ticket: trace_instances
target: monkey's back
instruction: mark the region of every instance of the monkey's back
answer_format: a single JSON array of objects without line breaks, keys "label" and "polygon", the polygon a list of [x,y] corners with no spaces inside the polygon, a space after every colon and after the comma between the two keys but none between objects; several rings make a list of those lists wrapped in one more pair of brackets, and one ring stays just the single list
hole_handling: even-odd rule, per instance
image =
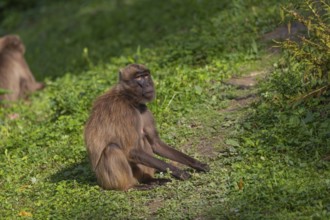
[{"label": "monkey's back", "polygon": [[127,155],[130,148],[139,144],[141,124],[138,111],[124,98],[119,89],[115,86],[114,88],[97,98],[93,106],[91,114],[86,124],[84,136],[86,145],[90,160],[94,169],[95,169],[104,149],[109,145],[114,144],[120,148]]},{"label": "monkey's back", "polygon": [[21,41],[18,36],[11,35],[0,38],[0,88],[5,89],[11,92],[0,97],[0,99],[4,99],[13,101],[23,97],[26,93],[34,91],[43,88],[42,84],[36,82],[24,58],[24,53],[25,49],[24,45]]},{"label": "monkey's back", "polygon": [[0,96],[1,99],[11,100],[15,100],[19,98],[20,94],[20,76],[21,68],[19,65],[15,60],[18,55],[17,54],[15,58],[13,54],[8,54],[5,50],[0,53],[0,88],[4,89],[9,90],[10,93]]}]

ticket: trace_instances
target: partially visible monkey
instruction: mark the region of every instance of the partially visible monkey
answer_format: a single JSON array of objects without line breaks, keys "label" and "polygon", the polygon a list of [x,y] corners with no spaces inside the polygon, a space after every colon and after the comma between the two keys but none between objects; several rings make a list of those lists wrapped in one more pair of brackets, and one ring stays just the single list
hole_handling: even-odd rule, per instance
[{"label": "partially visible monkey", "polygon": [[209,171],[209,166],[194,159],[170,147],[160,139],[157,131],[152,113],[147,108],[146,103],[152,101],[155,96],[155,91],[150,72],[146,67],[140,64],[131,64],[119,72],[119,83],[107,92],[99,97],[98,97],[93,106],[91,114],[86,124],[84,135],[87,150],[92,167],[96,175],[97,180],[100,186],[105,189],[128,190],[129,188],[136,187],[138,183],[149,183],[158,180],[154,178],[155,170],[165,172],[170,169],[172,175],[178,179],[185,180],[191,177],[189,173],[159,159],[153,155],[156,154],[189,166],[199,171]]},{"label": "partially visible monkey", "polygon": [[0,95],[0,100],[14,101],[20,98],[25,98],[29,93],[43,88],[44,84],[36,82],[36,81],[30,70],[28,65],[24,59],[25,47],[19,36],[15,35],[7,35],[0,38],[0,88],[9,91],[9,94]]}]

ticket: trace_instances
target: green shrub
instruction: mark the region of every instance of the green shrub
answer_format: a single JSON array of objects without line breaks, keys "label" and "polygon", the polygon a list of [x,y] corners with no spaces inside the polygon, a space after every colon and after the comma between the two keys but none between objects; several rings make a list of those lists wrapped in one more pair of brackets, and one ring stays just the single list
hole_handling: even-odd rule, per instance
[{"label": "green shrub", "polygon": [[[297,101],[313,96],[319,96],[329,91],[330,81],[330,76],[329,72],[330,68],[330,26],[329,22],[330,10],[329,4],[325,0],[315,1],[309,1],[307,0],[300,4],[299,12],[292,7],[290,8],[283,7],[283,13],[282,18],[287,17],[295,22],[301,22],[306,28],[306,34],[298,36],[298,40],[288,39],[283,42],[279,43],[284,52],[284,56],[271,77],[271,89],[282,96]],[[288,27],[290,32],[291,21],[290,20]]]}]

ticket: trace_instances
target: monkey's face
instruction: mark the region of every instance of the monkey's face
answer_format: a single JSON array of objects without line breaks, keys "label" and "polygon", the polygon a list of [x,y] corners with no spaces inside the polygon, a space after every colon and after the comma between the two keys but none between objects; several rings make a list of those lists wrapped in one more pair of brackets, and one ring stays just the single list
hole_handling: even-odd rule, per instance
[{"label": "monkey's face", "polygon": [[120,74],[120,84],[122,84],[127,94],[128,95],[132,97],[139,103],[144,103],[149,102],[153,100],[155,96],[155,91],[153,81],[150,72],[147,68],[142,65],[132,64],[125,68]]},{"label": "monkey's face", "polygon": [[154,85],[150,74],[149,71],[144,71],[146,72],[137,72],[133,80],[135,81],[136,87],[137,95],[141,97],[141,101],[142,103],[149,102],[153,100],[155,95]]}]

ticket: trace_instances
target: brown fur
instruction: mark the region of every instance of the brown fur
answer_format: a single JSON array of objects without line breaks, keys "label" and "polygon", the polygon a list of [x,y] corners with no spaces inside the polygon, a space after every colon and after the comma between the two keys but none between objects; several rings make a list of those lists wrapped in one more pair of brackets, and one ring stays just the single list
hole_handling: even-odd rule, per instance
[{"label": "brown fur", "polygon": [[0,95],[0,100],[14,101],[20,98],[25,98],[29,93],[43,88],[45,86],[41,83],[36,82],[34,77],[31,72],[28,65],[24,59],[25,47],[23,43],[17,35],[8,35],[0,38],[0,88],[7,90],[11,93]]},{"label": "brown fur", "polygon": [[126,190],[135,186],[139,183],[147,183],[154,180],[155,169],[162,171],[171,170],[174,177],[181,179],[186,179],[190,176],[187,172],[183,171],[154,157],[154,153],[185,164],[201,171],[208,171],[208,166],[182,153],[171,148],[160,140],[155,127],[155,123],[152,114],[147,108],[145,103],[151,101],[154,97],[154,87],[149,70],[144,65],[133,64],[128,66],[120,72],[120,80],[118,84],[96,100],[92,109],[91,115],[85,126],[85,141],[90,161],[97,178],[99,185],[105,189],[109,189]]}]

